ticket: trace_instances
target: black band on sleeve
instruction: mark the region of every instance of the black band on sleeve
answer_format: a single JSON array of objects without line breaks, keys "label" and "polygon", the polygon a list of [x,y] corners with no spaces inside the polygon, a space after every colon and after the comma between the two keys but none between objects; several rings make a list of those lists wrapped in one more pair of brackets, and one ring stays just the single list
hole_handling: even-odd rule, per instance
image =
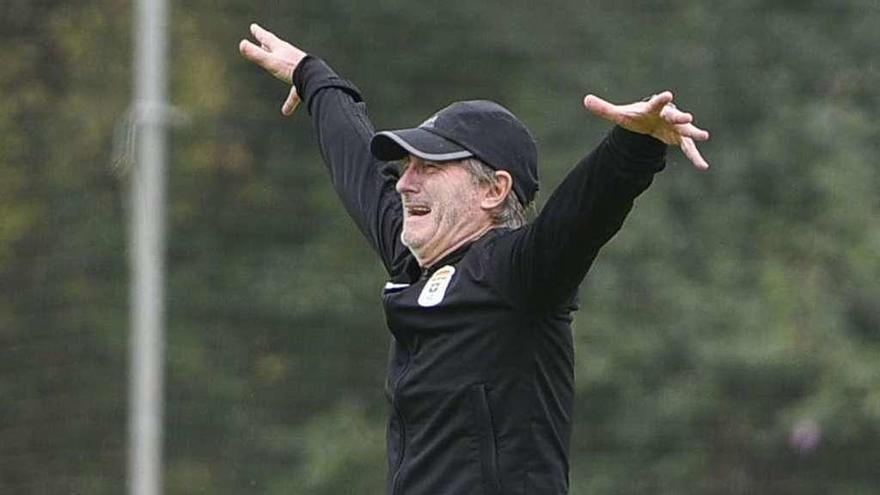
[{"label": "black band on sleeve", "polygon": [[357,102],[361,102],[362,98],[358,89],[353,83],[339,76],[321,59],[312,55],[307,55],[297,66],[292,76],[293,82],[302,101],[306,103],[307,110],[311,115],[311,106],[312,100],[317,93],[326,88],[338,88],[346,92]]},{"label": "black band on sleeve", "polygon": [[667,144],[648,135],[634,132],[616,125],[609,134],[608,143],[610,148],[614,154],[618,155],[621,159],[617,161],[618,168],[622,171],[632,173],[657,173],[665,168],[665,157]]}]

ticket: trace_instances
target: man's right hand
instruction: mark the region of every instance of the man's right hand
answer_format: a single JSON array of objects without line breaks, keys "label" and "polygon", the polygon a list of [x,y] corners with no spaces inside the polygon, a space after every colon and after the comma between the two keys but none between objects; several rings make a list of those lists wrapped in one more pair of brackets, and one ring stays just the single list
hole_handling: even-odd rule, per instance
[{"label": "man's right hand", "polygon": [[[244,38],[239,45],[240,52],[245,58],[261,67],[275,77],[288,84],[292,84],[292,76],[297,66],[307,54],[298,48],[283,40],[254,23],[250,25],[250,30],[255,39],[259,42],[259,46]],[[300,102],[296,88],[292,86],[289,94],[282,107],[282,115],[291,116]]]}]

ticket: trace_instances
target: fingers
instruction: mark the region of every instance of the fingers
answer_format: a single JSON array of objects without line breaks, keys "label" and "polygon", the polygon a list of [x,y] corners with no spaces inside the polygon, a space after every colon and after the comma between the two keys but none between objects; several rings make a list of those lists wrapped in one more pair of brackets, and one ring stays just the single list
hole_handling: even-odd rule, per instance
[{"label": "fingers", "polygon": [[693,115],[688,112],[684,112],[680,110],[672,103],[674,96],[670,91],[665,91],[652,96],[648,101],[648,111],[652,113],[657,112],[661,119],[672,125],[687,124],[693,122]]},{"label": "fingers", "polygon": [[295,86],[290,88],[291,89],[285,102],[283,103],[281,111],[284,116],[288,117],[292,115],[300,104],[301,100],[298,94]]},{"label": "fingers", "polygon": [[612,104],[605,100],[597,96],[589,94],[583,99],[583,104],[586,109],[598,116],[617,123],[620,119],[618,110],[616,105]]},{"label": "fingers", "polygon": [[682,151],[698,170],[706,170],[709,168],[709,164],[705,161],[699,152],[692,138],[683,137],[680,142],[680,147]]},{"label": "fingers", "polygon": [[249,40],[241,40],[239,46],[240,53],[249,60],[265,68],[269,60],[269,53],[262,48],[257,46]]},{"label": "fingers", "polygon": [[679,136],[678,141],[681,149],[684,154],[698,170],[707,170],[709,165],[700,153],[694,141],[705,141],[709,139],[709,133],[705,130],[699,128],[693,124],[694,117],[691,113],[681,111],[672,103],[673,95],[670,91],[665,91],[651,97],[648,101],[649,112],[658,112],[660,118],[675,127],[675,131]]},{"label": "fingers", "polygon": [[[673,95],[669,90],[651,96],[647,101],[623,106],[615,105],[597,96],[590,94],[583,99],[584,107],[596,115],[616,123],[634,131],[651,135],[669,144],[678,142],[682,151],[698,170],[707,170],[709,166],[696,147],[695,141],[705,141],[709,139],[709,133],[693,124],[694,117],[691,113],[681,111],[672,103]],[[656,120],[658,116],[665,125],[659,124]]]},{"label": "fingers", "polygon": [[648,112],[660,112],[666,105],[671,103],[673,99],[673,94],[669,91],[664,91],[654,95],[648,100]]},{"label": "fingers", "polygon": [[678,110],[673,104],[669,103],[662,107],[659,114],[662,119],[669,123],[674,125],[681,124],[687,124],[693,122],[693,115],[689,113]]},{"label": "fingers", "polygon": [[709,139],[710,135],[708,131],[701,129],[690,123],[677,125],[675,127],[679,135],[698,141],[706,141]]},{"label": "fingers", "polygon": [[669,91],[665,91],[651,97],[648,102],[649,112],[658,112],[659,117],[669,124],[675,125],[688,124],[693,121],[693,114],[679,110],[672,102],[674,95]]},{"label": "fingers", "polygon": [[293,69],[291,63],[278,55],[279,52],[271,52],[262,47],[255,44],[248,40],[241,40],[239,44],[239,51],[244,57],[262,68],[278,79],[289,84],[291,81]]},{"label": "fingers", "polygon": [[276,48],[280,40],[272,33],[253,22],[250,26],[250,30],[253,36],[269,51],[271,51]]},{"label": "fingers", "polygon": [[623,106],[615,105],[592,94],[588,95],[584,98],[584,107],[597,115],[619,124],[628,116],[639,114],[645,115],[656,114],[665,122],[672,125],[690,124],[693,120],[693,114],[681,111],[672,103],[673,95],[669,90],[650,97],[647,101]]}]

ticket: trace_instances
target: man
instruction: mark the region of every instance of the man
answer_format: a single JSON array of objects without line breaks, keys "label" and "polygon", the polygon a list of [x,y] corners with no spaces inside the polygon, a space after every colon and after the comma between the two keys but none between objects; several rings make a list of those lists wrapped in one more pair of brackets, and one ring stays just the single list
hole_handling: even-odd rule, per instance
[{"label": "man", "polygon": [[541,213],[527,226],[522,212],[538,191],[536,146],[526,127],[504,107],[489,101],[457,102],[443,109],[416,128],[375,133],[358,90],[319,59],[309,55],[254,24],[250,29],[260,46],[243,39],[239,49],[246,58],[292,86],[281,113],[291,115],[301,100],[309,113],[334,186],[353,219],[382,260],[390,278],[382,295],[388,325],[393,337],[386,390],[392,409],[388,426],[389,494],[563,494],[568,492],[568,456],[573,393],[573,351],[570,324],[577,289],[600,248],[618,231],[633,202],[663,167],[666,144],[677,144],[698,169],[708,168],[693,142],[708,139],[708,133],[692,125],[692,116],[673,107],[671,92],[658,93],[646,101],[618,107],[592,95],[584,99],[585,108],[618,124],[605,140],[575,167],[548,200]]}]

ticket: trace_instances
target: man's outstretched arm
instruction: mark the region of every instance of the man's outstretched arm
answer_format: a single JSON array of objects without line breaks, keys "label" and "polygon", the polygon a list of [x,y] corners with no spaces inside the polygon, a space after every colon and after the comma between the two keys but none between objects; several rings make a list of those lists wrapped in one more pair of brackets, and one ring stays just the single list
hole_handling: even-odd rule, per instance
[{"label": "man's outstretched arm", "polygon": [[256,24],[251,24],[251,32],[259,44],[246,40],[240,41],[239,50],[243,56],[281,81],[292,85],[288,96],[282,107],[282,113],[286,116],[292,115],[302,99],[310,115],[322,155],[330,173],[331,181],[348,212],[373,248],[378,252],[390,275],[396,274],[404,263],[407,253],[399,238],[402,216],[399,199],[394,189],[397,176],[397,169],[390,164],[375,160],[369,149],[369,143],[374,131],[359,92],[355,86],[339,76],[324,62],[274,35]]},{"label": "man's outstretched arm", "polygon": [[601,248],[619,230],[632,207],[634,199],[650,185],[654,175],[665,167],[666,145],[678,144],[697,169],[705,169],[709,166],[699,153],[694,142],[708,139],[708,133],[693,124],[693,116],[676,108],[670,92],[661,92],[645,101],[624,105],[614,105],[591,94],[584,99],[584,106],[592,112],[617,124],[603,141],[572,170],[551,196],[534,222],[506,240],[513,262],[508,285],[515,290],[514,296],[524,303],[543,307],[565,303],[581,282]]}]

